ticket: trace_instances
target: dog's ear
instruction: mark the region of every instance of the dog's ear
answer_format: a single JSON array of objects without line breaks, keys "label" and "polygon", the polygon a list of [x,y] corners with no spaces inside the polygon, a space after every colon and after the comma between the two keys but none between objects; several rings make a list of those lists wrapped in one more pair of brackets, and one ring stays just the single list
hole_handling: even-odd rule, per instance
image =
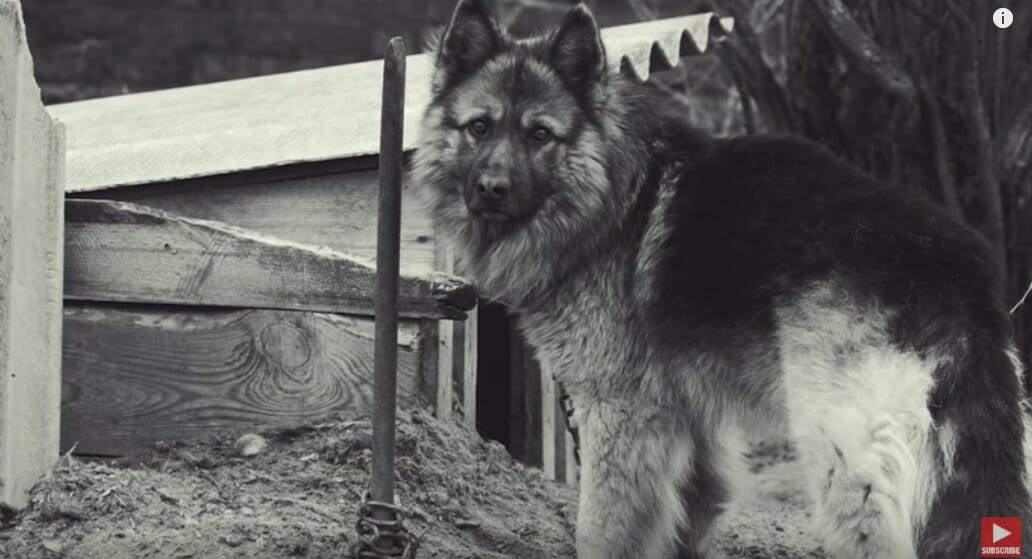
[{"label": "dog's ear", "polygon": [[475,70],[497,52],[502,42],[501,33],[482,0],[459,0],[449,25],[439,43],[437,54],[437,66],[445,71],[449,80],[469,73]]},{"label": "dog's ear", "polygon": [[604,48],[596,21],[588,7],[582,2],[571,9],[550,39],[549,61],[570,89],[578,96],[586,95],[594,85],[601,81],[605,75],[606,64]]}]

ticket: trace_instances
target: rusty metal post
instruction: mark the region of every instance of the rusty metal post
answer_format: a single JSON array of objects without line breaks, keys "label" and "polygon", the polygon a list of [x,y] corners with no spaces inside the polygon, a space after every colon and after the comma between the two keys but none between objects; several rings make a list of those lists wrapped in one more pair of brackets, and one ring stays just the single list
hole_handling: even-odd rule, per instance
[{"label": "rusty metal post", "polygon": [[377,240],[374,377],[372,422],[373,440],[370,490],[360,507],[356,527],[359,538],[353,549],[353,557],[359,559],[414,558],[416,543],[402,524],[404,510],[394,504],[394,475],[397,389],[397,345],[401,202],[403,166],[403,137],[405,82],[405,47],[402,38],[394,37],[388,44],[384,58],[381,114]]},{"label": "rusty metal post", "polygon": [[401,191],[403,169],[402,152],[405,82],[405,47],[401,37],[394,37],[388,44],[384,61],[379,164],[379,199],[377,233],[377,274],[375,342],[372,478],[371,483],[371,496],[373,500],[386,503],[394,502],[394,471],[397,385],[396,381],[400,239]]},{"label": "rusty metal post", "polygon": [[401,37],[394,37],[388,44],[384,58],[379,167],[379,194],[377,234],[377,274],[373,407],[373,440],[371,474],[371,489],[360,509],[357,527],[360,539],[354,550],[355,558],[412,558],[415,552],[415,542],[402,524],[404,510],[394,504],[394,480],[397,386],[397,346],[401,200],[403,165],[403,136],[405,81],[405,47]]}]

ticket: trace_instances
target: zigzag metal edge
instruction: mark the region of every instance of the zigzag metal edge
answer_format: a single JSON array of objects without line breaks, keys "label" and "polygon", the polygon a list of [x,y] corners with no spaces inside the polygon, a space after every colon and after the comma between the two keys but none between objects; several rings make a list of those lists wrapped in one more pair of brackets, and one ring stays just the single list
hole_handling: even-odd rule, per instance
[{"label": "zigzag metal edge", "polygon": [[[734,18],[720,18],[710,13],[693,15],[602,29],[603,40],[611,65],[644,81],[648,80],[652,72],[671,69],[678,66],[681,57],[705,53],[715,36],[732,31]],[[650,36],[649,40],[642,39]]]}]

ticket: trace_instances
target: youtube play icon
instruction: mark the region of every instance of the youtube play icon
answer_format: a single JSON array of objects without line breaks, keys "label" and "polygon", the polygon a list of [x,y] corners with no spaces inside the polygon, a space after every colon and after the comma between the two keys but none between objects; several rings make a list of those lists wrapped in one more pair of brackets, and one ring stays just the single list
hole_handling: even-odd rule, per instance
[{"label": "youtube play icon", "polygon": [[981,558],[1012,558],[1021,556],[1021,521],[1019,517],[982,517],[981,522]]}]

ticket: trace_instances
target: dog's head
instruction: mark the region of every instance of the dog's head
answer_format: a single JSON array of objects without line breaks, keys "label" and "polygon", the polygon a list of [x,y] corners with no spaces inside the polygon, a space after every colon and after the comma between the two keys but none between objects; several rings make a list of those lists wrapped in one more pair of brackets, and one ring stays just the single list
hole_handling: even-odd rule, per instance
[{"label": "dog's head", "polygon": [[496,23],[480,0],[461,0],[436,48],[436,63],[432,86],[433,98],[425,116],[422,142],[416,154],[412,183],[430,193],[438,226],[457,241],[468,271],[488,293],[511,300],[555,278],[554,258],[592,235],[599,235],[616,216],[623,197],[612,191],[614,182],[610,146],[621,141],[621,125],[613,119],[604,49],[594,17],[584,5],[574,6],[557,27],[541,37],[515,41]]}]

